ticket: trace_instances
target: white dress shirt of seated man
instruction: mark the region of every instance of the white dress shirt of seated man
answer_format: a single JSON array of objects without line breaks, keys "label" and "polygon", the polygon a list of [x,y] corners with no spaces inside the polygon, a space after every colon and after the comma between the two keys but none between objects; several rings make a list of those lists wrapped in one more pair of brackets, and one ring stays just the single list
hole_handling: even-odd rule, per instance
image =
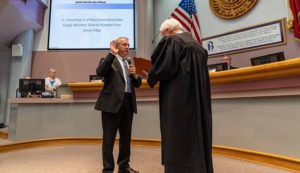
[{"label": "white dress shirt of seated man", "polygon": [[49,71],[48,77],[45,78],[45,91],[50,93],[53,94],[55,93],[57,88],[61,85],[61,83],[60,79],[56,77],[56,69],[52,68],[50,68]]}]

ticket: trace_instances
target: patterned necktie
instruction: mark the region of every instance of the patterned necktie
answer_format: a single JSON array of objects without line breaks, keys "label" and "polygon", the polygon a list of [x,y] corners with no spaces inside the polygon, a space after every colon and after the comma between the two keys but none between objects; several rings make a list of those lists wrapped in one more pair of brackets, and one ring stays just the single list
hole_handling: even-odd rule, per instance
[{"label": "patterned necktie", "polygon": [[126,85],[127,87],[125,92],[127,92],[131,93],[131,86],[129,73],[127,64],[125,59],[121,60],[123,61],[123,63],[126,79]]}]

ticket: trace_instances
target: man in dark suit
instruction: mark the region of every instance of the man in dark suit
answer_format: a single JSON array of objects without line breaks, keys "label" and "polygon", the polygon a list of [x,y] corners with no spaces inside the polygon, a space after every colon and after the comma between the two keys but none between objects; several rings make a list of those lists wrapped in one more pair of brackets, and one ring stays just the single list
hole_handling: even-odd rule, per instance
[{"label": "man in dark suit", "polygon": [[111,42],[110,51],[106,57],[101,59],[96,71],[97,75],[104,78],[104,85],[94,109],[102,111],[103,142],[102,150],[103,164],[103,173],[113,173],[114,167],[113,148],[116,135],[118,129],[120,135],[119,154],[118,159],[119,173],[139,173],[129,166],[130,154],[131,130],[132,128],[133,112],[137,112],[135,92],[135,87],[138,88],[141,84],[141,78],[136,73],[135,66],[125,59],[128,55],[129,47],[128,39],[124,37],[121,37]]},{"label": "man in dark suit", "polygon": [[230,55],[224,55],[223,59],[222,57],[222,62],[227,64],[227,70],[236,69],[237,69],[237,67],[231,66],[231,61],[232,59]]}]

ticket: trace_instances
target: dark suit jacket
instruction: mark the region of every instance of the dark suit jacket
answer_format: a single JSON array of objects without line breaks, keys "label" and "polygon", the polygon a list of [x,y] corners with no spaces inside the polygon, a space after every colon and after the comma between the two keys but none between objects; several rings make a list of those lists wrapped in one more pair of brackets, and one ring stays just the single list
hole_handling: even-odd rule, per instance
[{"label": "dark suit jacket", "polygon": [[[123,102],[125,91],[125,78],[124,80],[122,69],[120,64],[117,58],[113,54],[109,53],[106,57],[101,59],[96,71],[97,75],[101,77],[104,77],[104,85],[102,90],[99,96],[94,109],[98,110],[111,113],[117,113],[119,110]],[[136,80],[133,76],[130,76],[131,81],[132,101],[133,110],[136,114],[137,112],[136,100],[135,91],[135,86],[136,88],[140,87],[141,83],[141,79],[139,76]]]}]

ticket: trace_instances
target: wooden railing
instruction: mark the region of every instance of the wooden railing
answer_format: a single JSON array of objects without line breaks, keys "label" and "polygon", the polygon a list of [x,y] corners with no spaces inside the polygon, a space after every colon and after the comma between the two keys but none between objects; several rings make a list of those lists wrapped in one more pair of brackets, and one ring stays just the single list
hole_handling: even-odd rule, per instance
[{"label": "wooden railing", "polygon": [[[244,83],[242,82],[260,81],[272,79],[285,78],[287,77],[298,76],[300,75],[300,57],[292,59],[256,66],[241,68],[227,71],[215,72],[210,72],[210,81],[212,86],[215,86],[225,84]],[[68,85],[72,90],[74,92],[99,91],[103,86],[103,82],[77,82],[75,83],[68,83]],[[145,79],[142,84],[141,89],[145,89],[149,88]]]},{"label": "wooden railing", "polygon": [[211,84],[214,85],[245,82],[263,80],[273,79],[280,78],[295,76],[300,75],[300,58],[294,58],[296,59],[291,59],[283,61],[275,62],[273,63],[256,66],[248,67],[237,69],[226,71],[218,72],[214,72],[210,73]]}]

